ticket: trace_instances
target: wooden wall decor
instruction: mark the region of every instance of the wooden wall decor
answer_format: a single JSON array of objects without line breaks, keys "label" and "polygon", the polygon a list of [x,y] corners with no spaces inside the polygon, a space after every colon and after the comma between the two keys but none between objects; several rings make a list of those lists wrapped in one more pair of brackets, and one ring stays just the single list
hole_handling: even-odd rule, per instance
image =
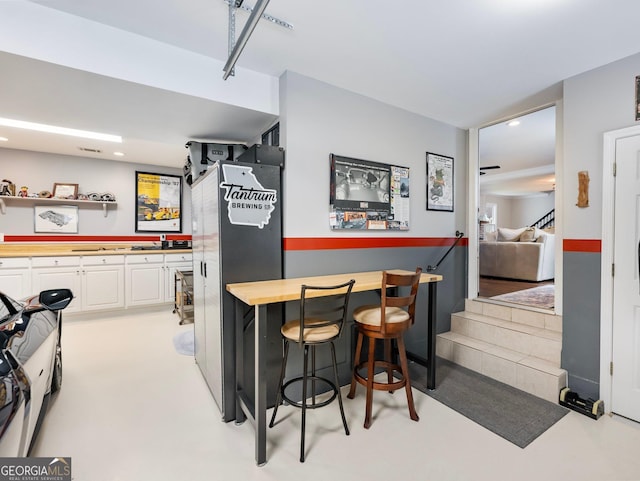
[{"label": "wooden wall decor", "polygon": [[578,171],[578,195],[577,206],[583,208],[589,206],[589,198],[588,194],[590,177],[589,176],[588,171]]}]

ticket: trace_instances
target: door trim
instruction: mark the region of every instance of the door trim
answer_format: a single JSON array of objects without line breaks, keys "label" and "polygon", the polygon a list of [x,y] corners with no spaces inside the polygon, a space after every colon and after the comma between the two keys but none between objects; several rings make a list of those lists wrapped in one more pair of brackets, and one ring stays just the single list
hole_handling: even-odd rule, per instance
[{"label": "door trim", "polygon": [[563,309],[563,280],[564,196],[564,129],[564,109],[562,99],[551,102],[493,122],[488,123],[468,130],[468,167],[467,176],[468,180],[467,215],[468,246],[467,283],[467,299],[477,299],[479,288],[479,248],[477,215],[479,207],[479,184],[480,180],[479,169],[479,129],[486,127],[547,108],[555,106],[556,110],[556,131],[555,164],[556,189],[555,194],[555,235],[556,239],[555,248],[555,299],[554,314],[562,317]]},{"label": "door trim", "polygon": [[614,221],[615,207],[614,209],[615,179],[613,172],[613,165],[616,159],[616,142],[620,139],[640,135],[640,126],[634,126],[603,133],[603,140],[602,201],[601,265],[601,288],[600,335],[600,397],[604,402],[608,412],[612,412],[612,378],[610,374],[610,363],[612,359],[613,347],[613,278],[611,274],[611,266],[613,262]]}]

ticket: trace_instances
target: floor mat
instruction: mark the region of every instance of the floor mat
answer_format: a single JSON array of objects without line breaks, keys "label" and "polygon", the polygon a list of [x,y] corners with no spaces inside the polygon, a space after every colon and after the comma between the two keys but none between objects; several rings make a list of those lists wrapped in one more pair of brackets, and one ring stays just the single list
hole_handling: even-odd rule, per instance
[{"label": "floor mat", "polygon": [[426,388],[426,368],[412,361],[409,366],[412,386],[489,430],[523,449],[569,412],[568,409],[487,377],[475,372],[442,359],[437,359],[436,382],[436,389],[431,391]]},{"label": "floor mat", "polygon": [[495,300],[536,307],[546,309],[553,309],[555,297],[555,286],[551,284],[508,293],[490,297],[490,299]]}]

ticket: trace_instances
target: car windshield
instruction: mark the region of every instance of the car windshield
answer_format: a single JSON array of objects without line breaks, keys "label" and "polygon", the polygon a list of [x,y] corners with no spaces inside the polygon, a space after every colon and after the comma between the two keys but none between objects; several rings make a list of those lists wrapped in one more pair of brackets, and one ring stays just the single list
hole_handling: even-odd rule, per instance
[{"label": "car windshield", "polygon": [[21,305],[15,301],[4,295],[0,293],[0,323],[4,322],[8,320],[13,316],[21,309]]}]

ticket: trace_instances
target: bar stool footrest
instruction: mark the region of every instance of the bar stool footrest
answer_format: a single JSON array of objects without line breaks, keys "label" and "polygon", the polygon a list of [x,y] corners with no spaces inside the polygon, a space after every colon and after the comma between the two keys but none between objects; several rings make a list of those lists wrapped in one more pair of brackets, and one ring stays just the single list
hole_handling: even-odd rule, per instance
[{"label": "bar stool footrest", "polygon": [[[306,409],[314,409],[326,406],[336,399],[338,393],[338,389],[335,385],[335,383],[325,378],[317,376],[306,376],[307,381],[311,381],[313,380],[322,382],[329,386],[329,387],[332,392],[331,396],[326,400],[309,404],[305,404]],[[293,406],[300,408],[302,408],[305,400],[299,401],[294,401],[286,395],[285,391],[288,386],[294,383],[303,382],[304,378],[302,376],[291,379],[283,384],[281,394],[284,401]],[[326,391],[319,394],[315,394],[315,396],[326,395]],[[308,396],[312,398],[314,397],[314,393],[309,393]]]},{"label": "bar stool footrest", "polygon": [[[374,360],[374,371],[378,368],[382,368],[384,373],[390,368],[392,370],[392,374],[398,374],[403,378],[401,379],[390,383],[388,382],[373,381],[373,390],[390,391],[394,391],[406,387],[406,379],[400,366],[383,360]],[[367,378],[358,372],[363,369],[367,370],[367,362],[365,361],[357,365],[355,369],[355,378],[358,383],[364,386],[367,386]],[[367,377],[369,374],[367,371]]]}]

